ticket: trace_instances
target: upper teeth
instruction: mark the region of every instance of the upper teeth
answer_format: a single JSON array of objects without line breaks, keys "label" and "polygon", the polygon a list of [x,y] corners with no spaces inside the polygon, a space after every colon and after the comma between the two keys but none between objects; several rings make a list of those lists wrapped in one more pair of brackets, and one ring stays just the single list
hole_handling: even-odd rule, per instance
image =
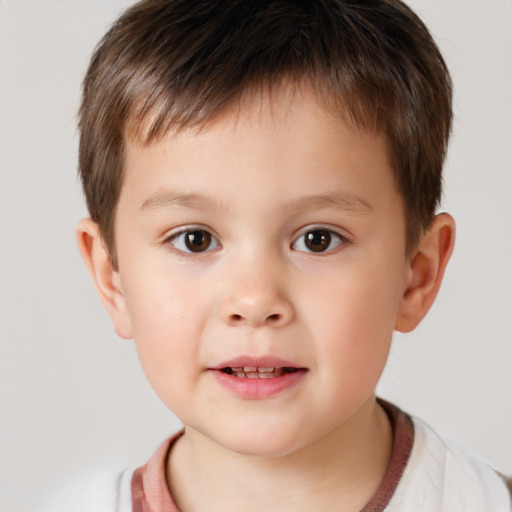
[{"label": "upper teeth", "polygon": [[283,368],[269,367],[243,366],[245,367],[231,367],[232,375],[237,377],[254,378],[269,378],[278,376],[285,372]]},{"label": "upper teeth", "polygon": [[232,367],[232,371],[235,372],[256,372],[256,371],[265,373],[269,373],[274,371],[276,367],[267,367],[269,368],[261,367],[245,366],[243,367]]}]

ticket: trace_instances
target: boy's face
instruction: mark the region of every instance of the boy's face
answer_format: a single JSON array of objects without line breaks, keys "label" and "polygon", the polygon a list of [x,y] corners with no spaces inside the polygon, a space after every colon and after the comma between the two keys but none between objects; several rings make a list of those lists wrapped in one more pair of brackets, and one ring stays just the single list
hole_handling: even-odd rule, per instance
[{"label": "boy's face", "polygon": [[[118,331],[135,338],[143,368],[160,397],[194,435],[204,436],[234,451],[260,455],[280,455],[299,450],[329,435],[340,435],[361,427],[373,405],[373,393],[386,361],[401,300],[410,279],[405,251],[405,227],[402,201],[396,189],[382,139],[377,136],[350,128],[326,113],[307,89],[293,95],[285,88],[277,97],[248,100],[239,116],[227,111],[200,131],[189,130],[145,148],[128,142],[125,177],[115,223],[120,292],[127,309]],[[281,368],[273,372],[240,367]]]}]

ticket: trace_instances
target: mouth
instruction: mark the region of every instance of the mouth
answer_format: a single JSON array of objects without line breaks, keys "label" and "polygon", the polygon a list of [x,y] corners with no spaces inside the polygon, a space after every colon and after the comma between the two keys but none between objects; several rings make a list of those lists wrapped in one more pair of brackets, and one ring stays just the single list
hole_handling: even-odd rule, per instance
[{"label": "mouth", "polygon": [[293,362],[270,356],[255,357],[247,356],[241,356],[224,362],[209,369],[215,377],[218,383],[232,394],[243,399],[258,400],[276,397],[288,389],[296,388],[304,379],[309,371],[307,368]]},{"label": "mouth", "polygon": [[290,367],[267,367],[245,366],[238,367],[225,367],[220,369],[220,371],[228,375],[240,378],[257,379],[269,379],[284,376],[282,375],[291,374],[300,371],[300,368]]}]

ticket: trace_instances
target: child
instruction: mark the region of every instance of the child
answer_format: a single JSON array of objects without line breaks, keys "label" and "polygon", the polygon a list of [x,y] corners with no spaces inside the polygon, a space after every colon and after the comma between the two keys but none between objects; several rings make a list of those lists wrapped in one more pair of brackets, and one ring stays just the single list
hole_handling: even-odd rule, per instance
[{"label": "child", "polygon": [[509,511],[511,482],[482,463],[446,445],[425,424],[374,396],[375,388],[388,356],[393,330],[412,331],[435,300],[454,243],[455,225],[448,213],[436,214],[441,192],[441,172],[451,125],[451,82],[442,57],[423,23],[397,0],[212,0],[208,2],[146,0],[130,8],[105,36],[94,55],[85,80],[80,119],[80,171],[91,219],[82,220],[77,229],[79,248],[119,336],[134,339],[147,377],[165,404],[183,421],[184,429],[165,442],[145,466],[123,474],[116,495],[119,510],[150,511],[314,510],[319,511]]}]

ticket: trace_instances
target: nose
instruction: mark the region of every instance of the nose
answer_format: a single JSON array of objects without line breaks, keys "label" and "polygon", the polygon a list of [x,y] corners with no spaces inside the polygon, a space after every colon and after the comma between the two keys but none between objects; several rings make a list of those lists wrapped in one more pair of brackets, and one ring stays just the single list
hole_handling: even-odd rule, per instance
[{"label": "nose", "polygon": [[294,309],[286,294],[281,290],[276,278],[264,272],[246,272],[241,276],[233,278],[230,288],[220,305],[220,315],[223,321],[231,326],[244,325],[255,327],[269,326],[274,328],[287,326],[294,318]]}]

